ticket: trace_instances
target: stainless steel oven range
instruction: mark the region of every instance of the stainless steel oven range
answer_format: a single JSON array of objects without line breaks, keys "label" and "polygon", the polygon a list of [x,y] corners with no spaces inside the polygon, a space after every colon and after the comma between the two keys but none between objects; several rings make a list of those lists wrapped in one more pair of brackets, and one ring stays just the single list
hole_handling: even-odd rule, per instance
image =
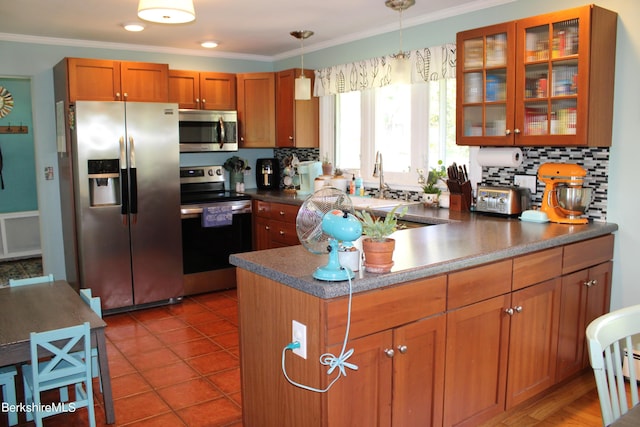
[{"label": "stainless steel oven range", "polygon": [[228,263],[230,254],[250,251],[252,246],[251,199],[248,195],[225,190],[224,171],[222,166],[180,167],[181,197],[182,240],[185,295],[189,295],[236,287],[235,268]]}]

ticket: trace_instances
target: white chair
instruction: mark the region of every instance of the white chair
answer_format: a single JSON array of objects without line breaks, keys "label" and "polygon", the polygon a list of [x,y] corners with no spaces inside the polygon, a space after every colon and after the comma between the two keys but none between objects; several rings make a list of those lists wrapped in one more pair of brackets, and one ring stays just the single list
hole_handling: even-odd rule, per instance
[{"label": "white chair", "polygon": [[[3,400],[9,405],[15,406],[17,403],[15,383],[15,379],[17,372],[15,366],[7,366],[3,367],[0,367],[0,386],[2,390]],[[8,412],[8,425],[11,426],[17,425],[18,422],[17,411],[10,409]]]},{"label": "white chair", "polygon": [[[27,412],[27,421],[34,417],[36,426],[43,427],[43,418],[63,412],[74,411],[78,408],[87,407],[90,427],[96,427],[92,384],[91,367],[90,325],[88,321],[83,324],[44,332],[30,334],[31,364],[26,364],[22,366],[25,393],[25,402],[28,406],[33,404],[34,412]],[[63,402],[59,404],[42,405],[40,394],[45,391],[69,386],[75,385],[75,400],[69,403]],[[71,350],[78,345],[83,345],[83,358],[76,357]]]},{"label": "white chair", "polygon": [[33,277],[22,279],[9,279],[9,286],[19,286],[35,284],[40,283],[53,282],[54,278],[52,274],[43,276]]},{"label": "white chair", "polygon": [[[638,392],[638,379],[633,352],[632,336],[640,334],[640,305],[636,305],[617,310],[601,316],[590,323],[586,330],[590,362],[594,371],[603,420],[603,425],[608,426],[629,410],[625,381],[625,373],[629,380],[631,396],[631,406],[637,405],[639,401]],[[628,361],[625,365],[627,369],[623,371],[623,363],[627,350],[629,354]]]}]

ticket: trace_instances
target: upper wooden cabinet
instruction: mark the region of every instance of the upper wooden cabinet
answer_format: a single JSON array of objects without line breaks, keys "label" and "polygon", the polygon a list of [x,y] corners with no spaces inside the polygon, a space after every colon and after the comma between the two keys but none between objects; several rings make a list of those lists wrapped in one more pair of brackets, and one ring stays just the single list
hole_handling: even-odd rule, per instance
[{"label": "upper wooden cabinet", "polygon": [[[290,69],[276,73],[276,123],[277,147],[319,148],[319,98],[312,96],[310,100],[295,100],[295,78],[300,76],[301,69]],[[304,75],[311,80],[311,87],[313,87],[315,76],[313,70],[305,70]]]},{"label": "upper wooden cabinet", "polygon": [[276,146],[275,113],[275,74],[271,72],[263,72],[259,73],[251,73],[237,74],[237,104],[239,128],[239,144],[241,148],[267,148]]},{"label": "upper wooden cabinet", "polygon": [[592,5],[462,32],[457,34],[458,65],[457,70],[457,145],[514,146],[611,146],[617,13]]},{"label": "upper wooden cabinet", "polygon": [[[162,64],[78,58],[65,58],[55,66],[54,73],[56,84],[56,92],[65,94],[70,104],[80,100],[152,102],[168,102],[168,64]],[[59,88],[64,92],[58,92]]]},{"label": "upper wooden cabinet", "polygon": [[169,102],[175,102],[179,104],[179,108],[188,109],[219,110],[236,110],[236,79],[235,74],[227,73],[207,72],[203,72],[183,70],[169,70]]}]

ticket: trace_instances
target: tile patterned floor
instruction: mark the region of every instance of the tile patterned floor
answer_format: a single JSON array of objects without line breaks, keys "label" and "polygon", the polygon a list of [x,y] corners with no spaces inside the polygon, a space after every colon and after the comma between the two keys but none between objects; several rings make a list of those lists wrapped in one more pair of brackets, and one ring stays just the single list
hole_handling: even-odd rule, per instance
[{"label": "tile patterned floor", "polygon": [[[241,407],[237,299],[235,289],[186,298],[179,304],[114,315],[105,317],[108,355],[112,380],[117,426],[141,427],[146,426],[234,427],[241,426]],[[45,427],[87,426],[86,409],[81,409],[72,414],[63,414],[45,419]],[[96,426],[106,426],[98,381],[94,385],[96,400]]]}]

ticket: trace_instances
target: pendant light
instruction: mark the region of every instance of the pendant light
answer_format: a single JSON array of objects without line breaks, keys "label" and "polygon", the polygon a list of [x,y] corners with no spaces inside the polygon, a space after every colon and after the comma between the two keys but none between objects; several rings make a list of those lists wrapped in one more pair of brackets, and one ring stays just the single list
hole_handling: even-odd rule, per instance
[{"label": "pendant light", "polygon": [[192,0],[139,0],[138,9],[138,15],[141,19],[152,22],[168,24],[177,24],[190,22],[195,20],[195,12]]},{"label": "pendant light", "polygon": [[295,100],[311,100],[311,79],[307,78],[304,74],[304,54],[303,50],[304,46],[304,40],[308,38],[314,34],[314,31],[304,30],[303,30],[289,32],[292,36],[300,40],[301,44],[301,72],[300,76],[295,79],[295,92],[294,96]]},{"label": "pendant light", "polygon": [[385,5],[395,11],[399,11],[399,25],[400,51],[392,56],[391,65],[391,81],[395,84],[411,84],[411,65],[409,53],[402,50],[402,12],[415,4],[415,0],[386,0]]}]

